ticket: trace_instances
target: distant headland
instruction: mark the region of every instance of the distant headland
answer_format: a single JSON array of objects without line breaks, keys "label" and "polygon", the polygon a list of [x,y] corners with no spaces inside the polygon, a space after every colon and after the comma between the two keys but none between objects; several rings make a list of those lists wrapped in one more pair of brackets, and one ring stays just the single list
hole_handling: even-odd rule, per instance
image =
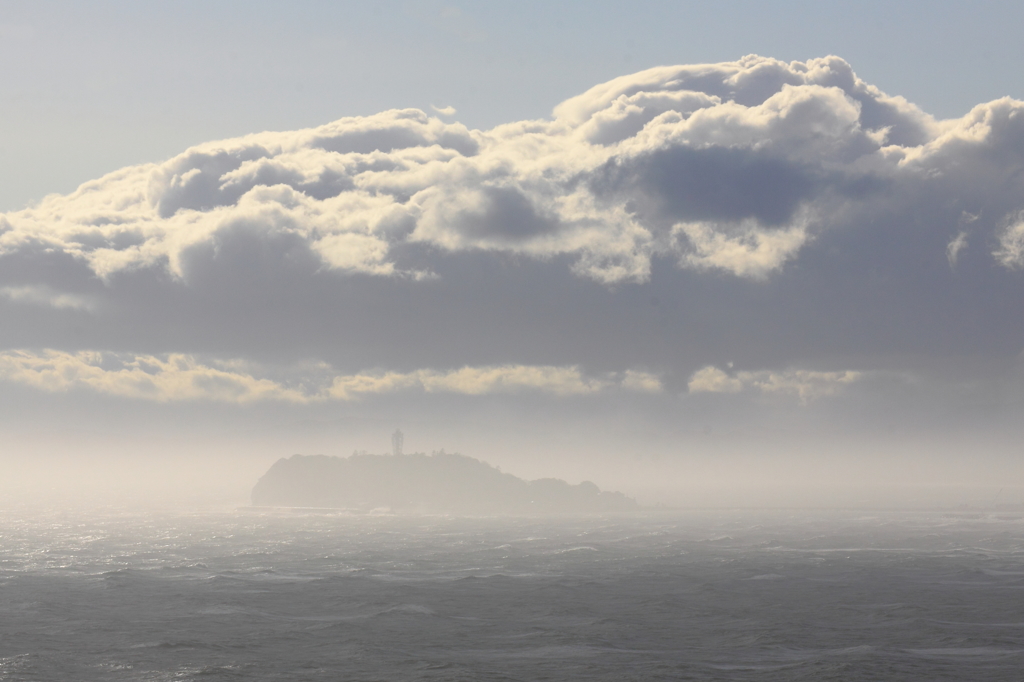
[{"label": "distant headland", "polygon": [[252,503],[256,506],[341,508],[365,511],[383,508],[398,512],[477,514],[561,514],[629,511],[639,509],[635,501],[618,492],[602,491],[588,480],[576,485],[552,478],[526,481],[479,460],[463,455],[440,452],[432,454],[355,454],[346,458],[317,455],[312,456],[296,455],[278,460],[257,483],[252,492]]}]

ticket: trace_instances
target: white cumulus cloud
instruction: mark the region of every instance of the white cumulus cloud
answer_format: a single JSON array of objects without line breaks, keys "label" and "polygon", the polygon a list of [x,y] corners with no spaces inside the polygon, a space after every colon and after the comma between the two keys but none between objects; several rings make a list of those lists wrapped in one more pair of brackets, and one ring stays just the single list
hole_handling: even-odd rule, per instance
[{"label": "white cumulus cloud", "polygon": [[654,374],[629,370],[618,376],[588,377],[576,366],[528,366],[516,365],[469,367],[445,371],[425,369],[408,372],[364,372],[356,374],[336,374],[323,367],[291,373],[291,383],[255,374],[244,360],[203,362],[190,355],[145,356],[85,351],[72,353],[50,349],[39,352],[20,350],[0,352],[0,381],[15,383],[51,393],[85,389],[106,395],[163,402],[194,400],[243,403],[265,400],[304,403],[332,400],[353,400],[370,395],[412,391],[472,395],[476,396],[527,391],[562,396],[594,394],[616,387],[629,391],[656,392],[661,389],[660,379]]},{"label": "white cumulus cloud", "polygon": [[[215,245],[232,230],[291,236],[307,247],[325,268],[387,276],[400,274],[395,252],[406,242],[428,243],[452,252],[473,249],[513,252],[541,259],[564,253],[576,259],[575,273],[607,282],[647,280],[652,256],[676,249],[671,230],[682,229],[697,246],[697,256],[682,254],[681,264],[722,267],[738,276],[762,277],[779,268],[800,249],[805,233],[789,224],[798,211],[823,200],[857,163],[874,156],[893,173],[895,159],[882,153],[881,137],[929,141],[941,128],[922,112],[857,80],[846,63],[836,58],[790,63],[752,56],[732,63],[654,69],[611,81],[559,106],[550,121],[526,121],[479,132],[410,109],[343,119],[317,128],[283,133],[265,133],[200,145],[166,162],[127,168],[86,184],[68,196],[50,196],[34,207],[7,215],[0,239],[0,255],[49,248],[85,262],[100,277],[138,268],[158,268],[183,278],[183,257],[196,246]],[[734,235],[736,223],[761,226]],[[435,109],[447,117],[455,110]]]},{"label": "white cumulus cloud", "polygon": [[[840,380],[789,375],[700,374],[726,353],[748,367],[789,367],[872,360],[1016,354],[1024,337],[1024,175],[1024,102],[1007,98],[979,105],[962,118],[940,122],[905,100],[864,82],[837,56],[790,62],[751,55],[732,62],[658,67],[616,78],[554,106],[552,116],[473,131],[455,120],[450,108],[392,110],[295,131],[267,132],[197,145],[166,161],[125,168],[0,217],[0,348],[120,349],[140,357],[205,357],[204,353],[283,363],[322,362],[341,371],[338,394],[355,395],[408,385],[425,392],[539,386],[556,393],[583,394],[603,380],[623,389],[692,378],[694,389],[760,386],[759,391],[815,396]],[[387,372],[397,367],[490,368],[461,375]],[[662,368],[656,379],[606,377],[630,367]],[[246,385],[240,396],[273,390],[233,379]],[[579,380],[558,372],[579,366]]]},{"label": "white cumulus cloud", "polygon": [[273,381],[197,363],[193,357],[177,354],[164,358],[149,356],[119,357],[96,352],[71,353],[49,350],[38,353],[23,351],[7,351],[0,353],[0,380],[17,383],[50,392],[64,392],[75,389],[86,389],[113,396],[164,402],[201,399],[241,403],[269,399],[304,402],[308,399],[301,392],[285,388]]},{"label": "white cumulus cloud", "polygon": [[829,372],[793,369],[778,371],[763,370],[759,371],[739,371],[731,375],[715,366],[707,366],[694,373],[688,384],[688,388],[691,393],[709,392],[714,393],[738,393],[744,391],[750,391],[767,394],[792,395],[805,403],[811,400],[836,394],[846,386],[863,379],[864,373],[856,371],[843,371]]},{"label": "white cumulus cloud", "polygon": [[1024,267],[1024,211],[1009,216],[1006,220],[1006,226],[999,236],[999,248],[993,254],[1000,264],[1008,268],[1017,269]]}]

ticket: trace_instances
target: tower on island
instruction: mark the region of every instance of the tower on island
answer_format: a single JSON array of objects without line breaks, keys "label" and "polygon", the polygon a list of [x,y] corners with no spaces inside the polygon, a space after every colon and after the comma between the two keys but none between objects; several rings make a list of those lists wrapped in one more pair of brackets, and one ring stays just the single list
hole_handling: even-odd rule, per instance
[{"label": "tower on island", "polygon": [[392,454],[397,456],[402,454],[404,442],[404,435],[401,431],[396,429],[392,436]]}]

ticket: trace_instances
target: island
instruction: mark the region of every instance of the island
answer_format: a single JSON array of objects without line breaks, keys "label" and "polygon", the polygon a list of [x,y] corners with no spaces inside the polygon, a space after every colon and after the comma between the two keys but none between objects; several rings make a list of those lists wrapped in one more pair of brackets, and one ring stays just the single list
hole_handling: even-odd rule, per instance
[{"label": "island", "polygon": [[632,511],[639,508],[634,500],[618,492],[603,491],[587,480],[575,486],[555,477],[526,481],[479,460],[459,454],[441,452],[432,454],[356,454],[346,457],[296,455],[278,460],[257,483],[252,492],[252,505],[263,507],[303,507],[336,508],[366,511],[385,509],[398,513],[442,513],[481,515],[504,514],[577,514]]}]

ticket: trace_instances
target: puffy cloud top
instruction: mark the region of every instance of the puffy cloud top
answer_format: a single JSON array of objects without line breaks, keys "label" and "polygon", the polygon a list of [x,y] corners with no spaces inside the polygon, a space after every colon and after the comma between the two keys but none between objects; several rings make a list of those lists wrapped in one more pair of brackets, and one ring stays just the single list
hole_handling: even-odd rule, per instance
[{"label": "puffy cloud top", "polygon": [[515,122],[482,132],[414,110],[394,110],[294,132],[268,132],[196,146],[163,163],[128,167],[0,218],[0,347],[70,352],[185,353],[281,361],[322,360],[349,372],[378,367],[405,373],[502,366],[571,367],[666,375],[709,391],[733,390],[755,380],[701,369],[734,360],[753,369],[854,363],[867,368],[894,356],[1015,355],[1024,337],[1020,271],[1024,265],[1024,103],[1007,99],[979,105],[961,120],[938,121],[900,97],[890,96],[861,80],[838,56],[790,63],[750,55],[736,62],[654,68],[604,83],[558,105],[550,119]]}]

